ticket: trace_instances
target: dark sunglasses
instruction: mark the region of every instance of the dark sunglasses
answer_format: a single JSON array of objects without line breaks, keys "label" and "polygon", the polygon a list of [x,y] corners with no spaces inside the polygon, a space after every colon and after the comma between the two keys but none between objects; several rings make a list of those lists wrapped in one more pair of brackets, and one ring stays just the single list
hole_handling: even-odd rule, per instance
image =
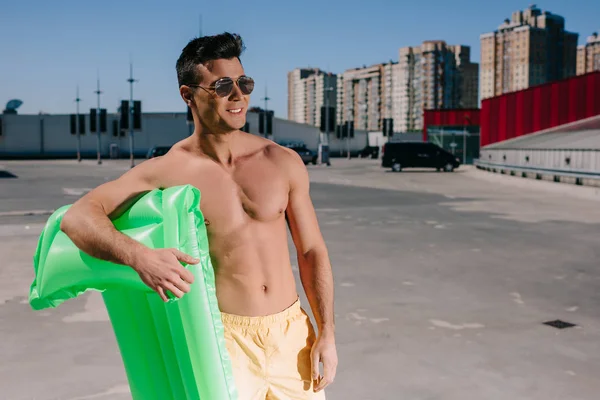
[{"label": "dark sunglasses", "polygon": [[[200,85],[186,85],[192,87],[197,87],[201,88],[205,90],[214,90],[217,96],[222,97],[226,97],[230,95],[233,90],[234,82],[232,78],[228,77],[218,79],[213,86],[206,88]],[[254,86],[254,81],[252,78],[245,76],[240,76],[235,82],[240,89],[240,90],[244,95],[248,95],[253,92]]]}]

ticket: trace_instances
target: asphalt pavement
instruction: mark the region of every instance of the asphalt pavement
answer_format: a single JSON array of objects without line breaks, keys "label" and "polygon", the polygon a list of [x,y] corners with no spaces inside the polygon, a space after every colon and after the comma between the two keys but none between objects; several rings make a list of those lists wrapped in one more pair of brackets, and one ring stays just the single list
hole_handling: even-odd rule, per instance
[{"label": "asphalt pavement", "polygon": [[[451,174],[421,170],[392,173],[379,168],[377,160],[332,159],[332,166],[309,166],[312,197],[334,266],[336,323],[339,364],[337,379],[327,392],[329,400],[387,400],[542,399],[597,400],[600,386],[600,190],[498,175],[463,167]],[[33,276],[32,257],[43,224],[53,210],[74,200],[90,189],[128,170],[128,161],[106,161],[100,166],[89,160],[79,164],[73,161],[0,162],[0,239],[0,398],[11,400],[122,400],[131,398],[117,345],[100,295],[87,293],[54,309],[33,312],[26,301]],[[564,330],[545,324],[556,319],[575,325]]]}]

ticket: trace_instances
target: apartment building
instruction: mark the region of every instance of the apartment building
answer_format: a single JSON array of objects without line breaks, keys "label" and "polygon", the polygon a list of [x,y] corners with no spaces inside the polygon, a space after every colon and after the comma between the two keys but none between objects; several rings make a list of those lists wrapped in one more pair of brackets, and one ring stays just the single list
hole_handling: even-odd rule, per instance
[{"label": "apartment building", "polygon": [[305,111],[306,105],[306,92],[304,79],[313,74],[316,70],[312,69],[297,68],[288,73],[288,119],[301,123],[306,123],[306,115]]},{"label": "apartment building", "polygon": [[379,64],[346,70],[338,77],[336,107],[336,120],[338,125],[342,125],[347,121],[352,121],[355,130],[364,130],[377,131],[381,129],[384,113],[391,114],[392,98],[392,61],[388,64]]},{"label": "apartment building", "polygon": [[424,41],[421,46],[411,47],[404,47],[399,50],[399,62],[396,86],[397,107],[399,116],[398,130],[405,132],[421,130],[423,126],[423,109],[458,108],[477,108],[478,97],[478,64],[470,62],[470,47],[461,45],[449,45],[444,41]]},{"label": "apartment building", "polygon": [[389,62],[383,66],[383,94],[382,115],[383,119],[391,119],[392,123],[393,131],[399,132],[398,128],[400,125],[402,115],[400,111],[400,95],[399,84],[400,64],[397,62]]},{"label": "apartment building", "polygon": [[337,75],[323,71],[317,68],[298,68],[288,73],[288,119],[301,123],[305,123],[315,126],[320,126],[320,112],[322,106],[328,105],[334,107],[336,103],[336,97]]},{"label": "apartment building", "polygon": [[447,46],[454,54],[455,58],[454,70],[451,70],[454,81],[453,108],[478,108],[479,68],[479,64],[471,62],[471,54],[469,46],[459,45]]},{"label": "apartment building", "polygon": [[505,93],[524,89],[531,86],[566,78],[576,74],[576,62],[578,34],[566,31],[564,17],[540,9],[533,5],[527,9],[513,12],[511,18],[504,21],[497,30],[480,36],[481,46],[481,73],[480,98],[484,99]]},{"label": "apartment building", "polygon": [[578,46],[577,51],[577,61],[576,74],[579,75],[594,71],[600,70],[600,37],[596,31],[592,35],[587,38],[586,44]]},{"label": "apartment building", "polygon": [[[379,87],[381,79],[381,63],[367,67],[367,66],[345,70],[338,79],[338,89],[336,103],[336,121],[338,125],[342,125],[347,121],[352,121],[355,129],[367,129],[368,125],[372,126],[374,131],[378,129],[378,122],[372,121],[370,125],[368,119],[369,112],[368,108],[370,104],[373,112],[379,113],[378,101],[379,99]],[[369,91],[373,95],[369,99]],[[377,90],[367,90],[375,88],[376,86]]]}]

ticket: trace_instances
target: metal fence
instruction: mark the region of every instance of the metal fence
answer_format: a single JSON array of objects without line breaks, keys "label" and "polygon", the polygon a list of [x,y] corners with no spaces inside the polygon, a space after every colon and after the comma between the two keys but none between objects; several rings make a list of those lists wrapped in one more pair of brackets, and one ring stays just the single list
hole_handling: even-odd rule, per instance
[{"label": "metal fence", "polygon": [[482,150],[480,159],[473,162],[478,168],[503,174],[518,175],[529,178],[552,180],[556,182],[573,183],[579,185],[585,185],[600,186],[600,149],[495,149],[491,150]]},{"label": "metal fence", "polygon": [[569,173],[585,175],[600,175],[600,149],[494,149],[487,150],[483,149],[481,153],[480,161],[492,164],[510,167],[539,169],[557,173]]}]

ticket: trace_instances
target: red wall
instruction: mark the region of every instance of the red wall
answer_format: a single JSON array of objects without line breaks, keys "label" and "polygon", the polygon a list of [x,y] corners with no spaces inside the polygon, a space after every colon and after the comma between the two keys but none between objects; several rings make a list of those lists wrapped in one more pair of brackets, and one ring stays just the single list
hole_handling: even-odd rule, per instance
[{"label": "red wall", "polygon": [[545,129],[572,122],[600,114],[600,70],[567,79],[545,84],[483,100],[481,111],[481,147],[487,145]]},{"label": "red wall", "polygon": [[427,130],[428,126],[480,126],[480,109],[436,109],[434,110],[424,110],[424,120],[423,135],[424,141],[427,141]]}]

